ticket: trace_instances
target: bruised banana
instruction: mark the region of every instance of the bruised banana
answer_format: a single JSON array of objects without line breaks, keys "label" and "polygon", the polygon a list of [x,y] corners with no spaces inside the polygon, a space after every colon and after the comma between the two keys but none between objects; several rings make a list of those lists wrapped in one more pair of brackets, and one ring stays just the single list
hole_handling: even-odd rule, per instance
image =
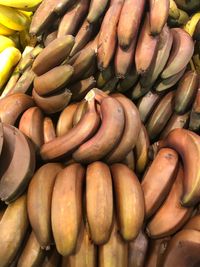
[{"label": "bruised banana", "polygon": [[52,140],[56,138],[56,133],[54,125],[52,119],[49,117],[45,117],[43,121],[43,129],[44,143],[47,143]]},{"label": "bruised banana", "polygon": [[74,127],[68,132],[62,136],[60,136],[48,143],[43,145],[41,148],[40,153],[43,160],[49,160],[58,158],[70,153],[79,146],[91,137],[96,131],[100,122],[100,118],[96,110],[96,106],[94,98],[88,100],[88,108],[85,115],[83,117],[78,124]]},{"label": "bruised banana", "polygon": [[51,213],[51,219],[52,225],[53,235],[58,252],[63,256],[68,256],[73,253],[76,247],[77,241],[81,226],[82,218],[82,199],[85,170],[80,164],[75,163],[66,167],[66,168],[59,172],[58,176],[57,176],[53,190],[52,202]]},{"label": "bruised banana", "polygon": [[180,202],[180,198],[182,195],[183,191],[183,187],[182,182],[184,177],[183,169],[180,163],[179,165],[179,169],[176,178],[168,195],[165,201],[162,205],[157,211],[155,215],[150,220],[147,225],[147,229],[148,235],[152,238],[159,238],[166,237],[170,235],[172,235],[179,230],[180,230],[185,223],[190,217],[192,212],[192,208],[186,208],[181,206]]},{"label": "bruised banana", "polygon": [[27,136],[27,138],[28,136],[38,150],[43,143],[44,143],[43,128],[43,123],[44,117],[40,108],[36,107],[32,107],[32,108],[27,109],[23,114],[20,120],[19,125],[19,130],[24,133]]},{"label": "bruised banana", "polygon": [[178,154],[174,150],[167,148],[160,150],[153,161],[143,178],[141,185],[143,190],[145,203],[145,214],[146,218],[150,217],[156,212],[163,202],[167,196],[170,190],[175,179],[176,174],[178,166]]},{"label": "bruised banana", "polygon": [[0,183],[0,197],[2,201],[11,202],[17,198],[25,191],[28,184],[34,172],[35,168],[35,152],[33,147],[27,137],[16,128],[14,126],[3,124],[4,142],[2,152],[2,156],[0,162],[1,169],[0,174],[1,178]]},{"label": "bruised banana", "polygon": [[[112,164],[111,167],[111,172],[113,180],[115,199],[116,203],[117,219],[119,223],[119,230],[124,240],[129,241],[135,239],[141,230],[144,218],[144,199],[142,189],[139,181],[134,172],[129,169],[126,165],[122,164]],[[139,209],[136,207],[140,207]]]},{"label": "bruised banana", "polygon": [[90,236],[91,240],[97,245],[102,245],[108,242],[112,230],[113,212],[113,198],[112,179],[111,174],[109,168],[105,163],[101,162],[95,162],[88,165],[86,173],[86,213]]},{"label": "bruised banana", "polygon": [[52,239],[51,220],[51,202],[53,191],[53,189],[57,174],[62,170],[61,164],[57,163],[48,163],[39,168],[33,177],[30,183],[28,188],[27,201],[27,205],[29,220],[36,238],[40,245],[44,249],[49,248],[52,243]]}]

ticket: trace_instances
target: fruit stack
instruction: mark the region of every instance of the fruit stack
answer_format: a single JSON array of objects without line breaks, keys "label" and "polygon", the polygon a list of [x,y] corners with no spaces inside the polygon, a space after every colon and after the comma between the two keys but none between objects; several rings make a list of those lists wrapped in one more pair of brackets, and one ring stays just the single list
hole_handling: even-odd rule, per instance
[{"label": "fruit stack", "polygon": [[0,267],[200,267],[200,174],[199,170],[200,158],[200,2],[196,0],[67,0],[0,0],[0,210]]}]

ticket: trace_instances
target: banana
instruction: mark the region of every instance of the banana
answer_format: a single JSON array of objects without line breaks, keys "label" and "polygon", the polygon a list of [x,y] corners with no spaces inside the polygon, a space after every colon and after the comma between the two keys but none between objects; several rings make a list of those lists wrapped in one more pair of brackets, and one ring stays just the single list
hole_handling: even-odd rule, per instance
[{"label": "banana", "polygon": [[110,64],[115,52],[116,43],[117,35],[117,27],[120,15],[123,5],[124,0],[113,0],[108,9],[104,17],[99,33],[97,54],[98,64],[99,69],[102,70],[106,69]]},{"label": "banana", "polygon": [[170,17],[174,19],[178,19],[180,15],[180,11],[177,6],[175,0],[170,0],[169,15]]},{"label": "banana", "polygon": [[100,2],[97,0],[91,0],[91,1],[88,14],[87,16],[87,20],[90,24],[94,24],[96,22],[100,19],[106,9],[107,6],[109,2],[108,0],[104,0]]},{"label": "banana", "polygon": [[68,256],[70,257],[63,257],[61,267],[96,267],[97,265],[97,248],[91,241],[89,236],[87,232],[86,226],[82,223],[82,226],[79,235],[76,248],[76,253],[73,255]]},{"label": "banana", "polygon": [[70,90],[72,94],[72,96],[71,100],[74,101],[81,101],[90,90],[96,86],[96,81],[94,77],[92,76],[89,77],[89,78],[79,81],[75,83],[70,86],[69,87]]},{"label": "banana", "polygon": [[46,47],[57,38],[57,35],[58,31],[56,30],[52,32],[51,32],[46,35],[44,35],[44,41],[43,39],[44,45]]},{"label": "banana", "polygon": [[136,162],[136,173],[140,174],[143,173],[147,165],[148,161],[148,151],[150,144],[149,138],[146,130],[145,126],[142,124],[138,138],[135,148]]},{"label": "banana", "polygon": [[112,229],[113,213],[113,198],[112,179],[111,174],[109,168],[105,163],[101,162],[95,162],[88,165],[86,173],[86,212],[87,220],[89,227],[89,231],[91,240],[97,245],[102,245],[108,242],[111,234]]},{"label": "banana", "polygon": [[34,266],[41,266],[44,260],[45,254],[44,250],[41,249],[40,245],[37,240],[35,235],[34,232],[31,232],[31,233],[28,240],[26,244],[18,261],[17,267]]},{"label": "banana", "polygon": [[164,26],[167,21],[169,12],[170,5],[170,1],[168,0],[162,0],[158,1],[154,0],[150,0],[150,30],[152,35],[154,36],[160,34]]},{"label": "banana", "polygon": [[200,90],[198,89],[195,100],[193,104],[190,116],[189,127],[192,131],[199,131],[200,127]]},{"label": "banana", "polygon": [[15,31],[11,29],[7,28],[7,27],[0,23],[0,35],[9,36],[15,33]]},{"label": "banana", "polygon": [[14,47],[16,46],[14,42],[8,37],[1,35],[0,36],[0,53],[4,50],[9,47]]},{"label": "banana", "polygon": [[162,132],[161,131],[160,139],[164,139],[171,131],[177,128],[188,128],[190,113],[188,112],[182,115],[178,115],[174,113],[169,120]]},{"label": "banana", "polygon": [[51,218],[53,234],[57,250],[63,256],[67,256],[73,253],[76,247],[78,237],[80,230],[82,219],[82,196],[84,180],[85,171],[83,167],[79,164],[76,163],[68,166],[59,173],[56,179],[55,184],[53,190],[52,202],[51,213]]},{"label": "banana", "polygon": [[55,67],[59,65],[68,57],[73,46],[75,42],[75,40],[73,36],[69,35],[63,37],[57,38],[53,41],[46,47],[44,48],[42,52],[38,55],[33,64],[33,70],[37,75],[41,75],[45,73]]},{"label": "banana", "polygon": [[8,28],[17,31],[21,31],[27,28],[28,28],[30,23],[28,18],[23,14],[17,10],[0,4],[0,23],[7,27]]},{"label": "banana", "polygon": [[174,109],[177,114],[183,114],[188,111],[191,107],[191,106],[194,101],[197,91],[199,83],[199,79],[198,74],[194,71],[187,71],[184,75],[180,81],[177,89],[176,89],[174,102]]},{"label": "banana", "polygon": [[56,134],[54,125],[52,119],[49,117],[45,117],[43,123],[43,129],[44,143],[47,143],[52,140],[56,138]]},{"label": "banana", "polygon": [[[141,185],[144,193],[145,207],[145,214],[146,218],[150,217],[156,212],[163,202],[167,196],[171,188],[176,176],[178,165],[178,155],[173,149],[166,148],[159,151],[146,173],[143,178]],[[154,192],[154,194],[151,193]]]},{"label": "banana", "polygon": [[[97,63],[97,59],[95,56],[93,59],[92,57],[91,63],[87,70],[86,69],[85,73],[83,73],[79,79],[79,80],[83,80],[95,75],[98,70]],[[75,82],[76,77],[74,80]]]},{"label": "banana", "polygon": [[35,146],[38,151],[39,149],[44,142],[43,127],[43,123],[44,117],[42,111],[37,107],[31,107],[25,111],[21,117],[19,124],[19,130],[25,134],[31,140]]},{"label": "banana", "polygon": [[164,128],[165,127],[173,112],[173,105],[174,95],[174,91],[170,92],[163,97],[153,112],[151,116],[147,122],[147,130],[149,137],[151,140],[155,140]]},{"label": "banana", "polygon": [[86,14],[88,10],[89,6],[89,0],[81,0],[77,2],[75,2],[75,3],[65,14],[62,18],[59,24],[57,38],[62,37],[66,35],[75,35]]},{"label": "banana", "polygon": [[10,76],[12,71],[15,66],[19,61],[21,57],[21,53],[17,48],[13,47],[8,47],[4,49],[3,52],[0,53],[0,73],[1,77],[0,82],[0,88],[1,90],[7,81],[8,81],[9,77]]},{"label": "banana", "polygon": [[141,123],[139,114],[137,109],[133,102],[124,96],[120,94],[113,94],[112,97],[113,97],[118,101],[119,101],[122,106],[124,110],[125,120],[125,125],[123,133],[121,139],[117,145],[105,158],[106,162],[110,164],[110,163],[114,163],[121,162],[126,156],[135,146],[138,139],[139,134],[141,127]]},{"label": "banana", "polygon": [[172,87],[178,82],[185,72],[186,68],[186,67],[184,68],[178,73],[166,79],[164,79],[158,80],[158,82],[155,86],[155,91],[159,93],[167,91],[167,89],[171,88]]},{"label": "banana", "polygon": [[128,262],[129,262],[128,266],[131,267],[141,267],[145,266],[145,262],[147,253],[148,245],[148,238],[144,232],[142,231],[141,230],[135,240],[129,243],[128,254]]},{"label": "banana", "polygon": [[33,147],[29,140],[18,129],[11,125],[3,124],[4,141],[4,145],[2,151],[2,157],[0,163],[1,167],[1,171],[0,176],[1,176],[0,185],[0,197],[2,201],[10,202],[14,200],[22,194],[25,190],[34,172],[35,168],[35,152]]},{"label": "banana", "polygon": [[128,243],[124,241],[118,232],[117,223],[118,222],[114,221],[111,235],[109,241],[105,244],[101,246],[99,246],[98,253],[98,266],[101,267],[114,267],[112,266],[119,267],[128,267]]},{"label": "banana", "polygon": [[193,54],[194,50],[194,44],[192,39],[190,35],[182,29],[178,28],[173,28],[171,30],[173,37],[173,43],[172,50],[169,57],[167,64],[164,69],[161,75],[162,79],[166,79],[180,72],[189,62]]},{"label": "banana", "polygon": [[19,1],[11,0],[7,0],[6,2],[2,0],[0,1],[0,5],[11,7],[22,10],[27,11],[35,10],[42,1],[43,0],[28,0],[30,1],[22,0],[17,0]]},{"label": "banana", "polygon": [[43,160],[48,160],[58,158],[70,153],[79,146],[91,137],[96,131],[99,125],[100,121],[99,115],[97,114],[95,102],[94,98],[89,99],[91,100],[88,99],[88,108],[86,113],[78,124],[65,134],[56,138],[48,143],[43,145],[41,148],[40,153]]},{"label": "banana", "polygon": [[88,104],[86,100],[85,99],[83,100],[79,103],[73,116],[73,126],[77,125],[82,118],[85,114],[87,112]]},{"label": "banana", "polygon": [[119,79],[118,77],[113,77],[112,79],[107,82],[101,90],[107,94],[110,94],[116,91],[116,89]]},{"label": "banana", "polygon": [[199,231],[200,227],[200,215],[198,214],[193,217],[184,225],[183,229],[190,229]]},{"label": "banana", "polygon": [[130,48],[131,44],[131,43],[135,43],[137,38],[137,35],[142,17],[145,5],[145,1],[143,0],[126,0],[123,5],[118,24],[117,31],[119,46],[124,49]]},{"label": "banana", "polygon": [[42,267],[57,267],[61,265],[59,265],[60,261],[60,256],[56,249],[57,248],[53,248],[49,253],[50,254],[47,254],[42,265]]},{"label": "banana", "polygon": [[126,50],[124,50],[118,45],[115,55],[115,75],[119,78],[124,79],[129,71],[130,71],[130,69],[134,60],[134,58],[136,43],[137,39],[135,37],[131,43],[128,49]]},{"label": "banana", "polygon": [[46,114],[53,114],[63,110],[69,103],[71,98],[71,92],[67,89],[65,89],[58,93],[47,97],[41,96],[33,89],[32,94],[34,100],[38,107],[42,109]]},{"label": "banana", "polygon": [[152,238],[156,238],[156,239],[169,236],[170,235],[172,235],[182,228],[182,227],[185,223],[190,217],[192,212],[192,208],[186,208],[181,206],[180,201],[180,197],[182,196],[183,190],[183,186],[182,182],[184,178],[183,168],[182,167],[180,163],[177,175],[174,184],[173,184],[168,196],[162,205],[157,211],[155,215],[150,220],[147,225],[147,229],[148,235]]},{"label": "banana", "polygon": [[124,164],[128,167],[133,171],[135,170],[135,159],[134,152],[132,149],[127,155],[123,161],[121,162]]},{"label": "banana", "polygon": [[[195,205],[198,201],[200,194],[200,174],[197,167],[200,160],[200,154],[199,150],[200,146],[200,137],[196,134],[188,130],[182,129],[176,129],[171,132],[168,135],[164,140],[159,141],[156,145],[158,148],[163,147],[170,147],[178,152],[182,159],[183,163],[184,174],[183,189],[183,194],[181,198],[181,204],[186,207]],[[188,145],[191,149],[192,152],[188,153]]]},{"label": "banana", "polygon": [[[141,186],[139,181],[134,172],[129,169],[126,165],[118,163],[111,165],[111,172],[113,180],[114,192],[116,203],[117,219],[119,223],[119,230],[124,240],[129,241],[135,239],[141,230],[144,218],[144,198]],[[140,207],[139,209],[136,207]]]},{"label": "banana", "polygon": [[190,19],[184,26],[183,29],[192,37],[194,34],[196,26],[200,19],[200,12],[198,12],[194,14]]},{"label": "banana", "polygon": [[72,66],[68,65],[61,65],[50,70],[44,74],[43,74],[40,76],[36,76],[34,80],[34,90],[41,96],[43,96],[57,92],[62,88],[68,84],[69,84],[70,80],[72,77],[74,72],[74,68]]},{"label": "banana", "polygon": [[76,111],[78,104],[79,103],[73,103],[68,106],[63,110],[58,119],[56,129],[56,133],[57,137],[65,135],[73,126],[73,120],[74,114]]},{"label": "banana", "polygon": [[57,163],[48,163],[39,168],[34,175],[30,183],[28,188],[27,199],[27,205],[29,220],[36,238],[40,245],[43,249],[49,248],[52,243],[51,217],[51,202],[53,191],[54,186],[57,174],[62,170],[61,164]]},{"label": "banana", "polygon": [[154,37],[150,35],[150,20],[149,13],[147,13],[146,16],[145,20],[142,26],[141,32],[140,32],[136,48],[135,57],[135,59],[136,69],[138,73],[143,75],[146,71],[147,72],[151,65],[155,56],[156,56],[157,52],[158,42],[159,38],[156,36]]},{"label": "banana", "polygon": [[159,265],[165,267],[178,266],[176,267],[198,266],[200,259],[199,253],[200,245],[200,234],[198,231],[192,230],[182,230],[172,237],[162,258],[161,265]]},{"label": "banana", "polygon": [[79,30],[75,37],[75,43],[70,53],[70,55],[71,57],[75,55],[75,54],[83,49],[87,43],[91,40],[93,35],[94,35],[95,28],[94,24],[90,24],[87,20],[85,20]]},{"label": "banana", "polygon": [[114,74],[113,72],[113,68],[112,65],[109,65],[108,68],[104,69],[106,70],[100,71],[99,71],[96,78],[97,82],[97,88],[103,88],[108,81],[113,78]]},{"label": "banana", "polygon": [[151,114],[154,110],[156,106],[159,102],[161,98],[162,97],[158,94],[152,91],[150,91],[142,97],[137,104],[137,106],[140,116],[142,122],[145,123]]},{"label": "banana", "polygon": [[158,46],[157,51],[158,49],[157,54],[153,60],[153,61],[149,69],[140,79],[140,81],[143,87],[150,87],[154,84],[157,79],[159,75],[163,70],[166,64],[169,57],[173,39],[172,34],[170,30],[167,25],[165,25],[159,36]]},{"label": "banana", "polygon": [[189,15],[184,11],[179,9],[179,17],[177,19],[171,18],[169,18],[168,22],[169,26],[174,27],[181,27],[181,26],[186,24],[187,23],[189,19]]},{"label": "banana", "polygon": [[26,201],[26,195],[23,195],[14,202],[8,205],[8,206],[1,220],[0,221],[0,231],[1,235],[0,246],[0,258],[1,266],[4,267],[9,267],[11,262],[12,262],[16,255],[22,243],[29,225],[27,212]]},{"label": "banana", "polygon": [[[87,95],[94,94],[96,99],[100,98],[99,99],[101,115],[102,115],[102,123],[96,134],[91,138],[83,144],[73,153],[73,157],[77,162],[81,162],[88,163],[101,159],[111,152],[114,147],[118,144],[123,133],[125,122],[124,111],[122,105],[115,99],[106,95],[106,96],[101,97],[98,92],[92,90]],[[112,124],[112,127],[108,126]]]},{"label": "banana", "polygon": [[132,88],[134,86],[138,79],[138,74],[135,68],[136,67],[132,67],[129,73],[127,73],[126,77],[124,79],[120,80],[118,84],[117,89],[120,92],[125,92]]}]

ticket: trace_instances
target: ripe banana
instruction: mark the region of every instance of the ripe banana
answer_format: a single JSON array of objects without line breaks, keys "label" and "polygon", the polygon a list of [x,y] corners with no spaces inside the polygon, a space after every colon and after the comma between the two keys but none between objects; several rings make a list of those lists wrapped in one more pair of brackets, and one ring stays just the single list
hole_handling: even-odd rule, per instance
[{"label": "ripe banana", "polygon": [[36,266],[41,266],[42,262],[43,263],[45,255],[45,251],[41,249],[40,244],[39,244],[33,231],[32,231],[27,241],[18,261],[17,267]]},{"label": "ripe banana", "polygon": [[9,204],[1,220],[0,221],[0,232],[1,236],[0,243],[0,258],[1,266],[4,267],[8,267],[14,259],[20,247],[21,246],[29,225],[27,212],[26,201],[26,195],[23,195],[15,201],[13,203]]},{"label": "ripe banana", "polygon": [[[44,249],[49,248],[52,243],[51,216],[51,202],[53,191],[53,189],[57,174],[62,170],[61,164],[57,163],[48,163],[39,168],[34,175],[30,183],[28,188],[27,201],[27,205],[29,220],[35,235],[40,245]],[[48,176],[48,179],[44,178]]]},{"label": "ripe banana", "polygon": [[53,234],[57,250],[63,256],[68,256],[73,253],[76,247],[77,241],[81,226],[82,218],[82,199],[85,170],[80,164],[75,163],[68,166],[66,168],[59,172],[58,176],[57,176],[53,190],[52,202],[51,213],[51,218]]},{"label": "ripe banana", "polygon": [[175,150],[170,149],[166,148],[159,151],[146,173],[143,178],[141,185],[144,193],[145,207],[145,214],[146,218],[150,217],[156,212],[163,202],[167,196],[171,188],[176,176],[178,165],[178,155]]},{"label": "ripe banana", "polygon": [[145,20],[140,33],[139,36],[136,48],[135,57],[135,59],[136,69],[139,74],[143,74],[148,71],[153,61],[153,60],[157,53],[158,41],[159,40],[157,36],[155,37],[151,36],[150,29],[150,20],[149,15],[147,12],[145,19]]},{"label": "ripe banana", "polygon": [[191,38],[194,35],[195,29],[200,19],[200,12],[198,12],[194,14],[190,19],[184,26],[185,27],[183,27],[186,32],[190,34]]},{"label": "ripe banana", "polygon": [[96,81],[94,77],[92,76],[89,77],[89,78],[79,81],[69,86],[69,88],[72,94],[72,101],[81,101],[90,90],[96,86]]},{"label": "ripe banana", "polygon": [[172,235],[182,228],[182,227],[185,223],[190,217],[192,212],[192,208],[186,208],[181,206],[180,201],[180,197],[182,196],[183,190],[183,184],[182,184],[184,177],[183,168],[180,163],[177,175],[168,196],[162,205],[157,211],[155,215],[150,220],[147,225],[147,229],[148,235],[152,238],[159,238],[166,237],[170,235]]},{"label": "ripe banana", "polygon": [[[141,230],[144,218],[144,198],[141,186],[139,181],[136,175],[126,165],[122,164],[112,164],[111,167],[111,173],[113,178],[114,192],[116,203],[117,219],[119,223],[119,230],[124,240],[129,241],[135,239]],[[136,207],[140,207],[139,209]]]},{"label": "ripe banana", "polygon": [[5,49],[0,54],[0,77],[1,75],[0,84],[0,89],[2,90],[3,87],[8,80],[11,73],[16,64],[18,63],[21,57],[21,53],[20,52],[17,48],[13,47],[9,47]]},{"label": "ripe banana", "polygon": [[133,102],[131,101],[123,95],[118,93],[119,94],[113,94],[112,97],[119,101],[122,106],[124,110],[125,120],[125,125],[123,133],[121,139],[115,148],[106,156],[105,160],[110,164],[110,163],[114,163],[121,162],[126,156],[135,146],[138,139],[139,134],[141,127],[141,123],[139,114],[137,109]]},{"label": "ripe banana", "polygon": [[145,266],[145,262],[147,254],[148,247],[148,243],[149,243],[147,235],[141,230],[135,240],[129,243],[128,254],[128,262],[129,262],[128,266],[131,267],[141,267]]},{"label": "ripe banana", "polygon": [[117,27],[121,11],[123,4],[123,0],[113,0],[108,9],[105,15],[100,29],[98,41],[98,47],[97,51],[98,65],[99,69],[102,70],[106,69],[110,64],[115,52],[116,43],[117,35]]},{"label": "ripe banana", "polygon": [[15,33],[15,31],[11,29],[7,28],[7,27],[0,23],[0,34],[5,36],[9,36]]},{"label": "ripe banana", "polygon": [[158,0],[160,1],[154,0],[150,0],[150,30],[152,35],[154,36],[160,34],[164,26],[167,21],[169,12],[170,2],[169,0]]},{"label": "ripe banana", "polygon": [[5,0],[0,0],[0,5],[11,7],[22,10],[29,11],[35,10],[42,1],[43,0],[28,0],[30,1],[24,0],[20,0],[16,1],[14,0],[9,0],[3,1]]},{"label": "ripe banana", "polygon": [[[197,167],[200,161],[200,137],[196,134],[188,130],[182,129],[176,129],[171,132],[168,135],[164,140],[159,141],[156,145],[158,148],[163,147],[170,147],[178,152],[182,159],[183,163],[184,175],[183,188],[184,188],[182,197],[181,198],[181,204],[184,206],[192,206],[199,202],[198,201],[200,194],[200,174]],[[192,149],[190,153],[188,153],[188,145]]]},{"label": "ripe banana", "polygon": [[42,52],[38,55],[33,64],[33,70],[37,75],[41,75],[45,73],[55,67],[61,64],[68,56],[75,42],[75,40],[73,36],[69,35],[63,37],[57,38],[53,41],[46,47],[44,48]]},{"label": "ripe banana", "polygon": [[145,1],[143,0],[126,0],[123,5],[119,19],[118,28],[117,26],[117,31],[119,46],[124,49],[126,49],[130,47],[131,43],[135,43],[137,38],[137,35],[142,17],[145,5]]},{"label": "ripe banana", "polygon": [[99,0],[91,0],[91,1],[88,14],[87,17],[87,21],[91,24],[93,24],[98,21],[103,14],[106,9],[107,6],[109,2],[108,0],[102,0],[100,3]]},{"label": "ripe banana", "polygon": [[33,89],[32,94],[34,100],[38,107],[39,107],[47,114],[51,114],[56,113],[63,110],[68,104],[71,98],[71,92],[67,89],[62,90],[61,92],[56,94],[45,97],[41,96]]},{"label": "ripe banana", "polygon": [[189,129],[192,129],[190,130],[197,132],[195,131],[199,131],[200,127],[200,90],[198,89],[196,97],[194,102],[193,105],[190,116]]},{"label": "ripe banana", "polygon": [[162,79],[166,79],[180,72],[189,62],[193,54],[194,50],[194,44],[192,39],[190,35],[182,29],[178,28],[173,28],[171,30],[173,37],[173,44],[171,53],[166,66],[161,75]]},{"label": "ripe banana", "polygon": [[[100,101],[100,108],[102,119],[102,123],[96,134],[90,139],[79,147],[73,154],[73,158],[78,162],[82,162],[87,163],[102,159],[104,157],[111,152],[113,148],[117,145],[120,140],[121,136],[122,136],[125,123],[124,112],[122,105],[115,99],[111,97],[101,97],[98,92],[95,97],[100,98],[99,103]],[[87,94],[96,94],[95,91],[91,91]],[[112,127],[109,126],[112,125]]]},{"label": "ripe banana", "polygon": [[99,115],[97,114],[95,102],[94,98],[88,100],[88,108],[86,113],[79,123],[77,125],[64,135],[56,138],[50,142],[42,146],[40,152],[42,159],[45,160],[55,159],[63,156],[70,153],[91,137],[96,131],[99,125],[100,119]]},{"label": "ripe banana", "polygon": [[102,245],[108,242],[111,234],[112,229],[113,215],[113,198],[112,179],[110,171],[108,166],[104,163],[99,161],[100,162],[95,162],[88,165],[86,173],[86,212],[87,220],[89,227],[89,231],[91,240],[97,245]]},{"label": "ripe banana", "polygon": [[52,119],[49,117],[45,117],[43,123],[43,129],[44,143],[47,143],[56,138],[56,134],[54,125]]},{"label": "ripe banana", "polygon": [[74,68],[72,66],[68,65],[62,65],[54,68],[45,73],[40,76],[36,76],[34,80],[34,89],[40,96],[44,96],[50,94],[52,94],[58,92],[58,91],[69,83],[71,78],[72,77],[74,72]]},{"label": "ripe banana", "polygon": [[175,93],[174,104],[174,109],[177,114],[183,114],[188,111],[191,107],[191,106],[194,101],[197,91],[199,83],[199,79],[198,74],[194,71],[187,71],[184,75],[180,81]]},{"label": "ripe banana", "polygon": [[4,50],[9,47],[14,47],[16,46],[13,40],[8,37],[1,35],[0,36],[0,53]]},{"label": "ripe banana", "polygon": [[20,120],[19,125],[19,130],[24,133],[27,137],[29,137],[31,141],[32,141],[36,148],[38,150],[40,147],[44,142],[43,127],[43,123],[44,117],[42,111],[37,107],[34,107],[27,109],[23,114]]}]

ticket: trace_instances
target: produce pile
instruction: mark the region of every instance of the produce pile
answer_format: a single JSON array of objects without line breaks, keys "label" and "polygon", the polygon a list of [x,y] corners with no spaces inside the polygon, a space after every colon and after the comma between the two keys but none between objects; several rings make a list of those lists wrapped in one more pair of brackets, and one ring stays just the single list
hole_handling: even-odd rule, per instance
[{"label": "produce pile", "polygon": [[200,170],[200,0],[55,0],[0,0],[0,206],[0,267],[195,267],[200,266]]}]

